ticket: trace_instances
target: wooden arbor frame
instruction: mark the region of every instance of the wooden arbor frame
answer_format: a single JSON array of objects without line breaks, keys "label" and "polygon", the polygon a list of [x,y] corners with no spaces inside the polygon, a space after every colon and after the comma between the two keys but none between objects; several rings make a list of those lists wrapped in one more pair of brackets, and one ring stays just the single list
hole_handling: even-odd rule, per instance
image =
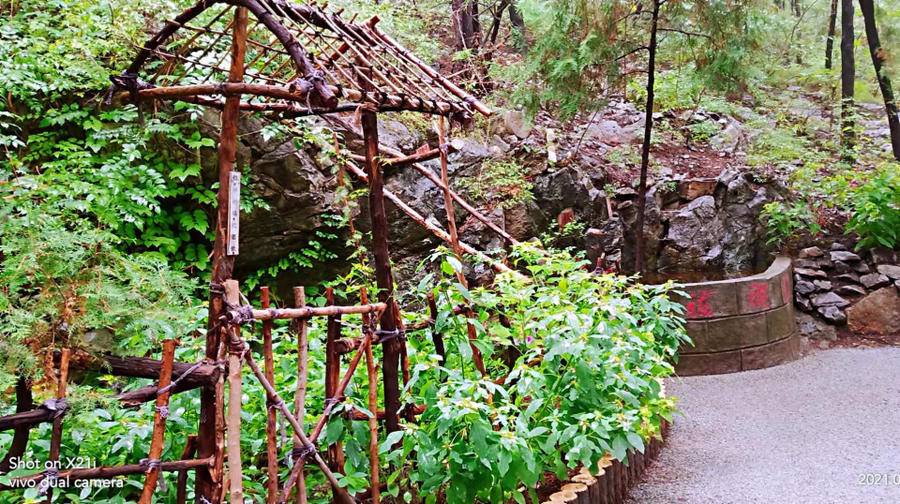
[{"label": "wooden arbor frame", "polygon": [[[140,464],[69,471],[65,476],[78,479],[142,473],[147,474],[140,503],[151,502],[159,471],[180,471],[178,502],[185,501],[186,470],[196,470],[196,503],[219,503],[225,494],[224,465],[226,451],[231,461],[228,484],[232,502],[242,502],[239,443],[231,435],[225,447],[226,422],[229,432],[240,432],[240,416],[225,416],[225,370],[229,381],[229,412],[240,407],[241,368],[247,363],[266,390],[269,400],[269,502],[284,502],[295,485],[297,502],[306,502],[302,465],[306,458],[317,463],[331,483],[338,503],[354,500],[338,486],[330,468],[319,455],[314,442],[361,359],[366,356],[370,385],[370,409],[378,414],[388,431],[399,430],[400,402],[400,364],[405,354],[399,310],[394,302],[385,197],[421,225],[452,246],[456,253],[480,253],[458,239],[453,206],[455,201],[511,244],[516,241],[449,189],[445,120],[467,121],[476,113],[490,115],[489,108],[449,81],[379,29],[377,16],[363,23],[342,19],[341,12],[314,5],[299,5],[283,0],[201,0],[164,24],[140,49],[126,72],[113,77],[110,95],[121,94],[139,106],[153,100],[181,101],[221,109],[222,115],[218,152],[218,206],[209,305],[209,319],[204,360],[193,366],[174,362],[175,341],[165,341],[162,361],[127,360],[119,363],[119,375],[159,378],[159,383],[119,397],[126,404],[157,403],[149,460]],[[236,165],[238,124],[241,111],[261,112],[284,118],[352,112],[359,113],[366,154],[350,160],[363,162],[365,171],[348,164],[349,171],[368,185],[378,303],[369,304],[364,292],[359,306],[329,306],[320,309],[303,307],[302,289],[296,294],[297,309],[269,310],[267,291],[263,293],[263,311],[239,307],[237,284],[231,278],[236,254],[239,171]],[[329,355],[326,409],[309,437],[304,432],[301,399],[291,413],[272,385],[271,322],[263,326],[266,349],[265,371],[259,370],[241,337],[239,325],[250,320],[295,319],[298,328],[300,367],[306,366],[303,341],[307,319],[317,316],[329,316]],[[378,112],[411,111],[440,116],[440,146],[407,156],[378,146]],[[382,165],[413,166],[443,191],[448,220],[447,231],[426,220],[383,186]],[[169,395],[194,388],[201,389],[201,414],[197,436],[190,439],[180,461],[160,462]],[[61,353],[58,402],[0,419],[0,428],[26,429],[39,422],[54,421],[51,456],[58,458],[70,351]],[[279,489],[274,444],[274,409],[278,409],[293,427],[298,461],[283,489]],[[340,315],[363,314],[364,324],[362,338],[338,342]],[[378,411],[372,345],[383,345],[382,370],[384,412]],[[371,501],[378,502],[377,453],[377,419],[371,419],[373,460]],[[417,163],[437,157],[442,161],[440,177]],[[47,472],[19,479],[23,481],[51,481],[61,475]],[[340,372],[340,354],[355,354],[342,378]],[[479,371],[485,372],[478,350],[472,346]],[[508,270],[504,265],[493,261],[495,269]],[[394,159],[380,160],[384,152]],[[297,369],[304,381],[306,369]],[[106,363],[115,369],[115,358]]]},{"label": "wooden arbor frame", "polygon": [[[45,472],[15,479],[14,483],[47,482],[50,494],[54,478],[86,479],[145,473],[141,504],[150,503],[161,470],[179,472],[177,503],[186,502],[187,471],[196,471],[196,503],[221,503],[227,482],[231,502],[243,502],[239,446],[241,371],[246,363],[266,390],[269,406],[267,422],[268,503],[285,502],[295,487],[295,502],[306,502],[304,463],[316,463],[330,482],[337,503],[355,500],[336,484],[333,466],[341,467],[340,445],[329,447],[329,465],[320,455],[315,443],[363,357],[366,361],[371,418],[357,411],[349,413],[353,419],[370,421],[372,465],[370,502],[379,501],[377,422],[382,420],[387,431],[399,430],[399,415],[412,416],[418,411],[415,405],[400,406],[400,382],[408,380],[401,318],[393,293],[385,199],[452,248],[456,254],[479,254],[500,272],[510,269],[459,240],[455,222],[455,203],[510,244],[517,241],[449,188],[446,120],[468,120],[474,113],[490,114],[490,109],[427,66],[377,27],[377,17],[361,24],[341,19],[341,12],[279,0],[201,0],[165,24],[139,51],[133,63],[123,74],[112,77],[111,94],[121,94],[139,106],[153,100],[175,100],[213,107],[222,110],[218,155],[219,190],[215,242],[213,247],[208,326],[204,358],[196,364],[174,362],[175,341],[164,341],[162,360],[106,357],[102,365],[114,375],[159,379],[157,383],[118,396],[128,407],[155,401],[154,428],[149,457],[139,464]],[[275,117],[322,115],[348,129],[356,129],[338,113],[359,113],[366,155],[348,155],[345,170],[368,185],[375,271],[379,300],[370,304],[363,291],[358,306],[336,306],[332,295],[326,308],[306,307],[302,287],[295,288],[295,308],[270,309],[267,288],[261,292],[262,309],[241,306],[237,282],[231,279],[237,247],[240,172],[236,166],[238,122],[242,111],[266,113]],[[57,398],[35,408],[28,386],[17,387],[18,413],[0,418],[0,430],[17,430],[9,455],[24,453],[31,426],[52,421],[51,458],[59,458],[70,352],[66,348],[57,356],[59,372]],[[402,110],[439,115],[439,146],[409,155],[379,145],[377,113]],[[383,185],[382,168],[411,166],[442,191],[448,221],[446,230],[426,219]],[[328,317],[326,352],[326,407],[308,436],[304,430],[305,386],[308,375],[306,325],[312,317]],[[198,434],[189,438],[179,461],[160,461],[170,394],[198,388],[202,391]],[[275,319],[292,319],[298,345],[298,385],[292,413],[274,387],[271,323]],[[294,429],[294,467],[284,486],[279,485],[275,419],[276,409]],[[255,320],[262,321],[264,369],[260,369],[241,336],[241,327]],[[362,315],[361,337],[340,338],[343,315]],[[383,410],[379,410],[373,345],[382,345]],[[473,359],[481,374],[487,374],[478,349],[472,344]],[[440,158],[440,175],[418,163]],[[441,335],[433,335],[437,354],[445,355]],[[461,305],[454,313],[470,316],[471,310]],[[224,465],[226,452],[230,461],[226,483]],[[342,373],[341,358],[352,355]],[[406,329],[416,331],[428,326],[427,322]],[[430,319],[437,317],[432,299]],[[474,327],[468,324],[470,339],[475,337]]]}]

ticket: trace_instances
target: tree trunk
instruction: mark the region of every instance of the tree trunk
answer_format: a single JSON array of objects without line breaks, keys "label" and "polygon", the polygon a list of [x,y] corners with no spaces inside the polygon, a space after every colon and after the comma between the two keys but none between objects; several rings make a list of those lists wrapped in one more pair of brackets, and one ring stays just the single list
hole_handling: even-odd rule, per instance
[{"label": "tree trunk", "polygon": [[831,3],[829,26],[826,43],[825,66],[826,69],[832,69],[833,64],[833,47],[836,30],[837,8],[838,0],[832,0]]},{"label": "tree trunk", "polygon": [[643,274],[645,266],[645,244],[644,227],[647,187],[647,176],[651,143],[653,120],[655,65],[657,46],[657,31],[660,7],[660,0],[654,0],[651,24],[648,65],[647,97],[645,108],[645,123],[640,172],[640,179],[638,193],[635,251],[635,271]]},{"label": "tree trunk", "polygon": [[843,159],[848,162],[853,160],[852,152],[855,140],[854,129],[854,96],[855,74],[854,45],[854,7],[853,0],[841,0],[842,4],[841,15],[842,32],[841,37],[841,56],[842,60],[841,73],[841,119]]},{"label": "tree trunk", "polygon": [[453,27],[456,40],[456,46],[458,50],[469,49],[476,46],[480,38],[480,26],[478,20],[478,7],[477,0],[453,0],[451,1]]},{"label": "tree trunk", "polygon": [[513,27],[521,32],[525,32],[525,26],[524,19],[516,4],[515,0],[511,1],[508,9],[510,21]]},{"label": "tree trunk", "polygon": [[881,45],[877,29],[873,0],[860,0],[861,11],[864,19],[866,36],[873,64],[878,80],[886,110],[893,154],[896,160],[900,161],[900,118],[891,82],[887,71],[883,68],[885,59],[885,51]]}]

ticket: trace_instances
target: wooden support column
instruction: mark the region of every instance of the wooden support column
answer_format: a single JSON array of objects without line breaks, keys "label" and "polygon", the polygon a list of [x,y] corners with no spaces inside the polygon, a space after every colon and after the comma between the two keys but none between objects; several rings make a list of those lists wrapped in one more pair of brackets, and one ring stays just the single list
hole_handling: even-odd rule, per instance
[{"label": "wooden support column", "polygon": [[[300,424],[304,424],[306,415],[305,407],[308,379],[308,326],[306,318],[295,319],[294,327],[297,334],[297,349],[298,353],[297,370],[298,375],[294,403],[294,412]],[[307,495],[304,466],[306,461],[302,459],[297,461],[297,490],[295,500],[295,504],[307,504]],[[300,286],[293,289],[295,308],[303,308],[306,304],[305,288]],[[299,438],[295,438],[294,448],[299,449],[303,447]]]},{"label": "wooden support column", "polygon": [[[231,276],[235,257],[226,254],[231,172],[236,168],[237,136],[241,95],[227,95],[221,117],[221,130],[218,149],[218,164],[219,186],[217,198],[217,218],[212,256],[211,284],[220,285]],[[202,459],[215,456],[212,466],[207,470],[201,469],[197,471],[196,484],[196,502],[217,503],[221,501],[223,487],[222,476],[224,460],[224,390],[221,376],[215,385],[201,388],[201,409],[198,432],[198,456]],[[243,81],[247,33],[248,13],[246,8],[236,7],[235,12],[229,82],[238,83]],[[222,293],[213,291],[210,295],[205,352],[205,357],[212,362],[218,359],[220,345],[228,343],[221,341],[221,331],[213,330],[224,311]]]},{"label": "wooden support column", "polygon": [[160,471],[159,465],[164,446],[164,437],[166,420],[168,416],[168,408],[170,391],[166,389],[171,383],[176,343],[173,339],[163,340],[162,365],[159,376],[158,386],[162,393],[158,393],[156,401],[152,435],[148,458],[148,466],[139,504],[151,504],[153,495],[156,491]]},{"label": "wooden support column", "polygon": [[[51,468],[58,470],[60,465],[59,462],[61,445],[64,414],[55,417],[53,422],[48,460]],[[67,394],[67,385],[69,366],[69,361],[71,353],[70,349],[67,348],[62,350],[61,358],[59,366],[59,373],[56,400],[61,402],[65,401]],[[53,488],[52,485],[47,488],[47,497],[46,502],[49,504],[53,501]]]},{"label": "wooden support column", "polygon": [[[244,498],[242,482],[242,465],[240,444],[241,428],[242,371],[245,346],[240,336],[240,325],[229,325],[226,331],[229,339],[228,344],[228,388],[227,445],[229,484],[229,494],[231,504],[244,504]],[[237,280],[226,280],[225,285],[226,302],[232,306],[237,306],[240,302],[239,286]]]},{"label": "wooden support column", "polygon": [[[327,317],[325,369],[325,393],[326,401],[339,401],[337,391],[341,376],[341,356],[336,349],[337,342],[341,337],[340,314]],[[333,470],[344,474],[344,455],[341,442],[338,441],[328,447],[328,458]],[[334,290],[328,287],[325,292],[326,301],[329,306],[335,306]]]},{"label": "wooden support column", "polygon": [[[267,397],[266,406],[267,419],[266,426],[267,464],[267,491],[266,504],[273,504],[277,501],[279,481],[277,439],[277,424],[276,411]],[[262,323],[263,340],[264,368],[266,377],[274,386],[274,362],[272,332],[272,320],[267,320]],[[268,286],[263,286],[261,290],[261,307],[267,310],[270,306],[270,294]]]},{"label": "wooden support column", "polygon": [[[373,250],[376,282],[379,289],[378,297],[381,302],[386,303],[388,307],[381,315],[380,324],[382,330],[388,332],[397,330],[393,309],[393,284],[388,243],[389,226],[384,203],[384,185],[379,160],[377,115],[374,111],[363,108],[361,118],[365,146],[366,166],[369,188],[369,209],[372,228]],[[392,338],[383,344],[382,370],[385,404],[385,425],[388,432],[399,431],[400,390],[399,372],[401,349],[403,342],[400,338]]]}]

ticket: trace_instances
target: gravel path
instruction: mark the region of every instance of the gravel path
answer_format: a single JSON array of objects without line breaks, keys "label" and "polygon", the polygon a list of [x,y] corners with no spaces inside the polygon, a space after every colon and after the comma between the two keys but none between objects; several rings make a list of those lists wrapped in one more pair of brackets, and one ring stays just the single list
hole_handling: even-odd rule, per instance
[{"label": "gravel path", "polygon": [[[667,443],[656,462],[645,473],[644,481],[632,491],[629,504],[782,504],[879,503],[900,504],[900,348],[822,350],[795,362],[773,368],[726,375],[671,379],[666,392],[679,398],[679,406],[684,416],[676,417]],[[864,474],[882,474],[880,484],[860,484]]]}]

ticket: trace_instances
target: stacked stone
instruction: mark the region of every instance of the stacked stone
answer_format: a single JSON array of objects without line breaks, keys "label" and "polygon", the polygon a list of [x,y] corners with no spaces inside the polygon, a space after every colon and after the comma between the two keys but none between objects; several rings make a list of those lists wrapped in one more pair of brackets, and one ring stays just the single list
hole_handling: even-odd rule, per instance
[{"label": "stacked stone", "polygon": [[865,260],[860,254],[850,251],[846,245],[835,241],[827,252],[818,247],[809,247],[801,250],[794,264],[795,281],[794,286],[795,303],[799,309],[811,315],[797,317],[801,335],[816,338],[833,339],[837,336],[834,328],[823,325],[818,321],[824,321],[833,326],[848,325],[852,331],[862,333],[891,334],[900,330],[900,268],[895,251],[876,249],[865,253]]}]

